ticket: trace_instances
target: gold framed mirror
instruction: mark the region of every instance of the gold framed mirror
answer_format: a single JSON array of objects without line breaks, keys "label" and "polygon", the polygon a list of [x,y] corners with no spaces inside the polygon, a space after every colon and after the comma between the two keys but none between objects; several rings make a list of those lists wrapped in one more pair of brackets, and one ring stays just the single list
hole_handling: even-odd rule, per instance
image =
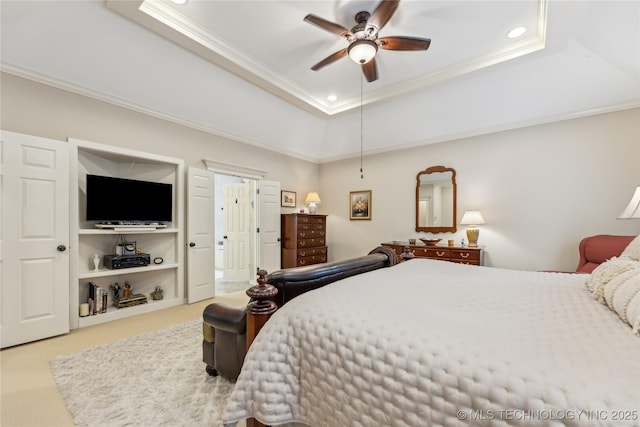
[{"label": "gold framed mirror", "polygon": [[441,166],[432,166],[418,173],[416,177],[416,225],[415,230],[419,231],[435,233],[450,232],[456,232],[456,210],[457,202],[456,173],[454,169]]}]

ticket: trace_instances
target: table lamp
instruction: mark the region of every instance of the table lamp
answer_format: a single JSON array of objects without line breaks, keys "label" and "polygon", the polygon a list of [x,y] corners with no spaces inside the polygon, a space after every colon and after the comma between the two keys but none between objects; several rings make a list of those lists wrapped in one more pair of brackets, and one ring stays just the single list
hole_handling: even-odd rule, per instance
[{"label": "table lamp", "polygon": [[484,220],[481,214],[478,210],[469,210],[465,211],[461,220],[460,224],[465,225],[469,225],[466,231],[467,236],[468,240],[468,246],[473,247],[478,247],[477,243],[479,235],[479,230],[477,227],[477,225],[485,224]]},{"label": "table lamp", "polygon": [[309,206],[309,210],[310,214],[316,214],[317,204],[321,202],[321,201],[317,192],[311,192],[307,194],[305,201]]}]

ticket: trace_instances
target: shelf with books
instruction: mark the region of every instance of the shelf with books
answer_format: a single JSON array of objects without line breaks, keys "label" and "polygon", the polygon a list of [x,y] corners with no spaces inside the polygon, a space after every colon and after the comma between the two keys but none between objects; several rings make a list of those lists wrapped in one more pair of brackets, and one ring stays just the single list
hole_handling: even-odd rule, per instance
[{"label": "shelf with books", "polygon": [[108,305],[106,313],[91,315],[84,317],[79,317],[78,324],[80,328],[99,324],[132,316],[152,312],[161,309],[168,308],[184,304],[184,300],[174,298],[170,299],[156,300],[149,298],[147,303],[134,306],[122,308],[118,308]]},{"label": "shelf with books", "polygon": [[[77,158],[72,163],[72,182],[78,182],[72,188],[71,199],[72,203],[71,218],[73,236],[71,265],[72,277],[70,315],[72,329],[113,320],[184,303],[184,169],[183,160],[84,141],[70,140]],[[152,223],[137,226],[128,222],[116,228],[96,227],[96,221],[87,213],[88,199],[87,175],[116,178],[171,186],[172,213],[170,218],[160,219],[156,227],[151,227]],[[107,313],[80,317],[80,305],[88,303],[90,282],[107,291]],[[114,297],[111,287],[116,283],[124,284],[130,282],[134,293],[147,296],[148,303],[118,309],[114,306]],[[120,202],[118,198],[112,198],[118,208],[106,210],[129,212],[127,200],[137,203],[129,194],[123,194]],[[160,286],[164,294],[164,299],[151,302],[150,293]],[[109,222],[108,227],[117,223]],[[104,208],[115,206],[110,204]]]}]

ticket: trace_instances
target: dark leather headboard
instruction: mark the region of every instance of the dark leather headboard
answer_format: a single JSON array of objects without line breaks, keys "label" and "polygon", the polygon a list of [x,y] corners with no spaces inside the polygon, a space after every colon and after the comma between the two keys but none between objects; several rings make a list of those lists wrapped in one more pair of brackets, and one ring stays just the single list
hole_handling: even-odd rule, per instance
[{"label": "dark leather headboard", "polygon": [[279,307],[295,297],[311,290],[316,289],[344,278],[397,264],[395,253],[378,252],[374,250],[369,255],[342,261],[317,264],[309,266],[297,267],[279,270],[271,273],[267,276],[267,282],[279,289],[274,301]]}]

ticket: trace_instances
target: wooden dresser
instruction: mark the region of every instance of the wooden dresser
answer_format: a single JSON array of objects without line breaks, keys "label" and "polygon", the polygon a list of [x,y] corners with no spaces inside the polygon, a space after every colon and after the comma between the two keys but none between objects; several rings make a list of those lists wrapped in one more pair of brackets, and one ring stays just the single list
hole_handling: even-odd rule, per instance
[{"label": "wooden dresser", "polygon": [[326,229],[326,215],[304,214],[281,214],[281,229],[282,245],[281,268],[286,268],[309,265],[320,263],[327,262]]},{"label": "wooden dresser", "polygon": [[446,261],[474,265],[483,265],[483,246],[474,247],[462,246],[442,246],[444,245],[429,246],[421,243],[411,244],[407,242],[394,241],[382,243],[382,245],[393,248],[398,255],[402,254],[406,246],[409,246],[410,250],[416,257],[441,260]]}]

